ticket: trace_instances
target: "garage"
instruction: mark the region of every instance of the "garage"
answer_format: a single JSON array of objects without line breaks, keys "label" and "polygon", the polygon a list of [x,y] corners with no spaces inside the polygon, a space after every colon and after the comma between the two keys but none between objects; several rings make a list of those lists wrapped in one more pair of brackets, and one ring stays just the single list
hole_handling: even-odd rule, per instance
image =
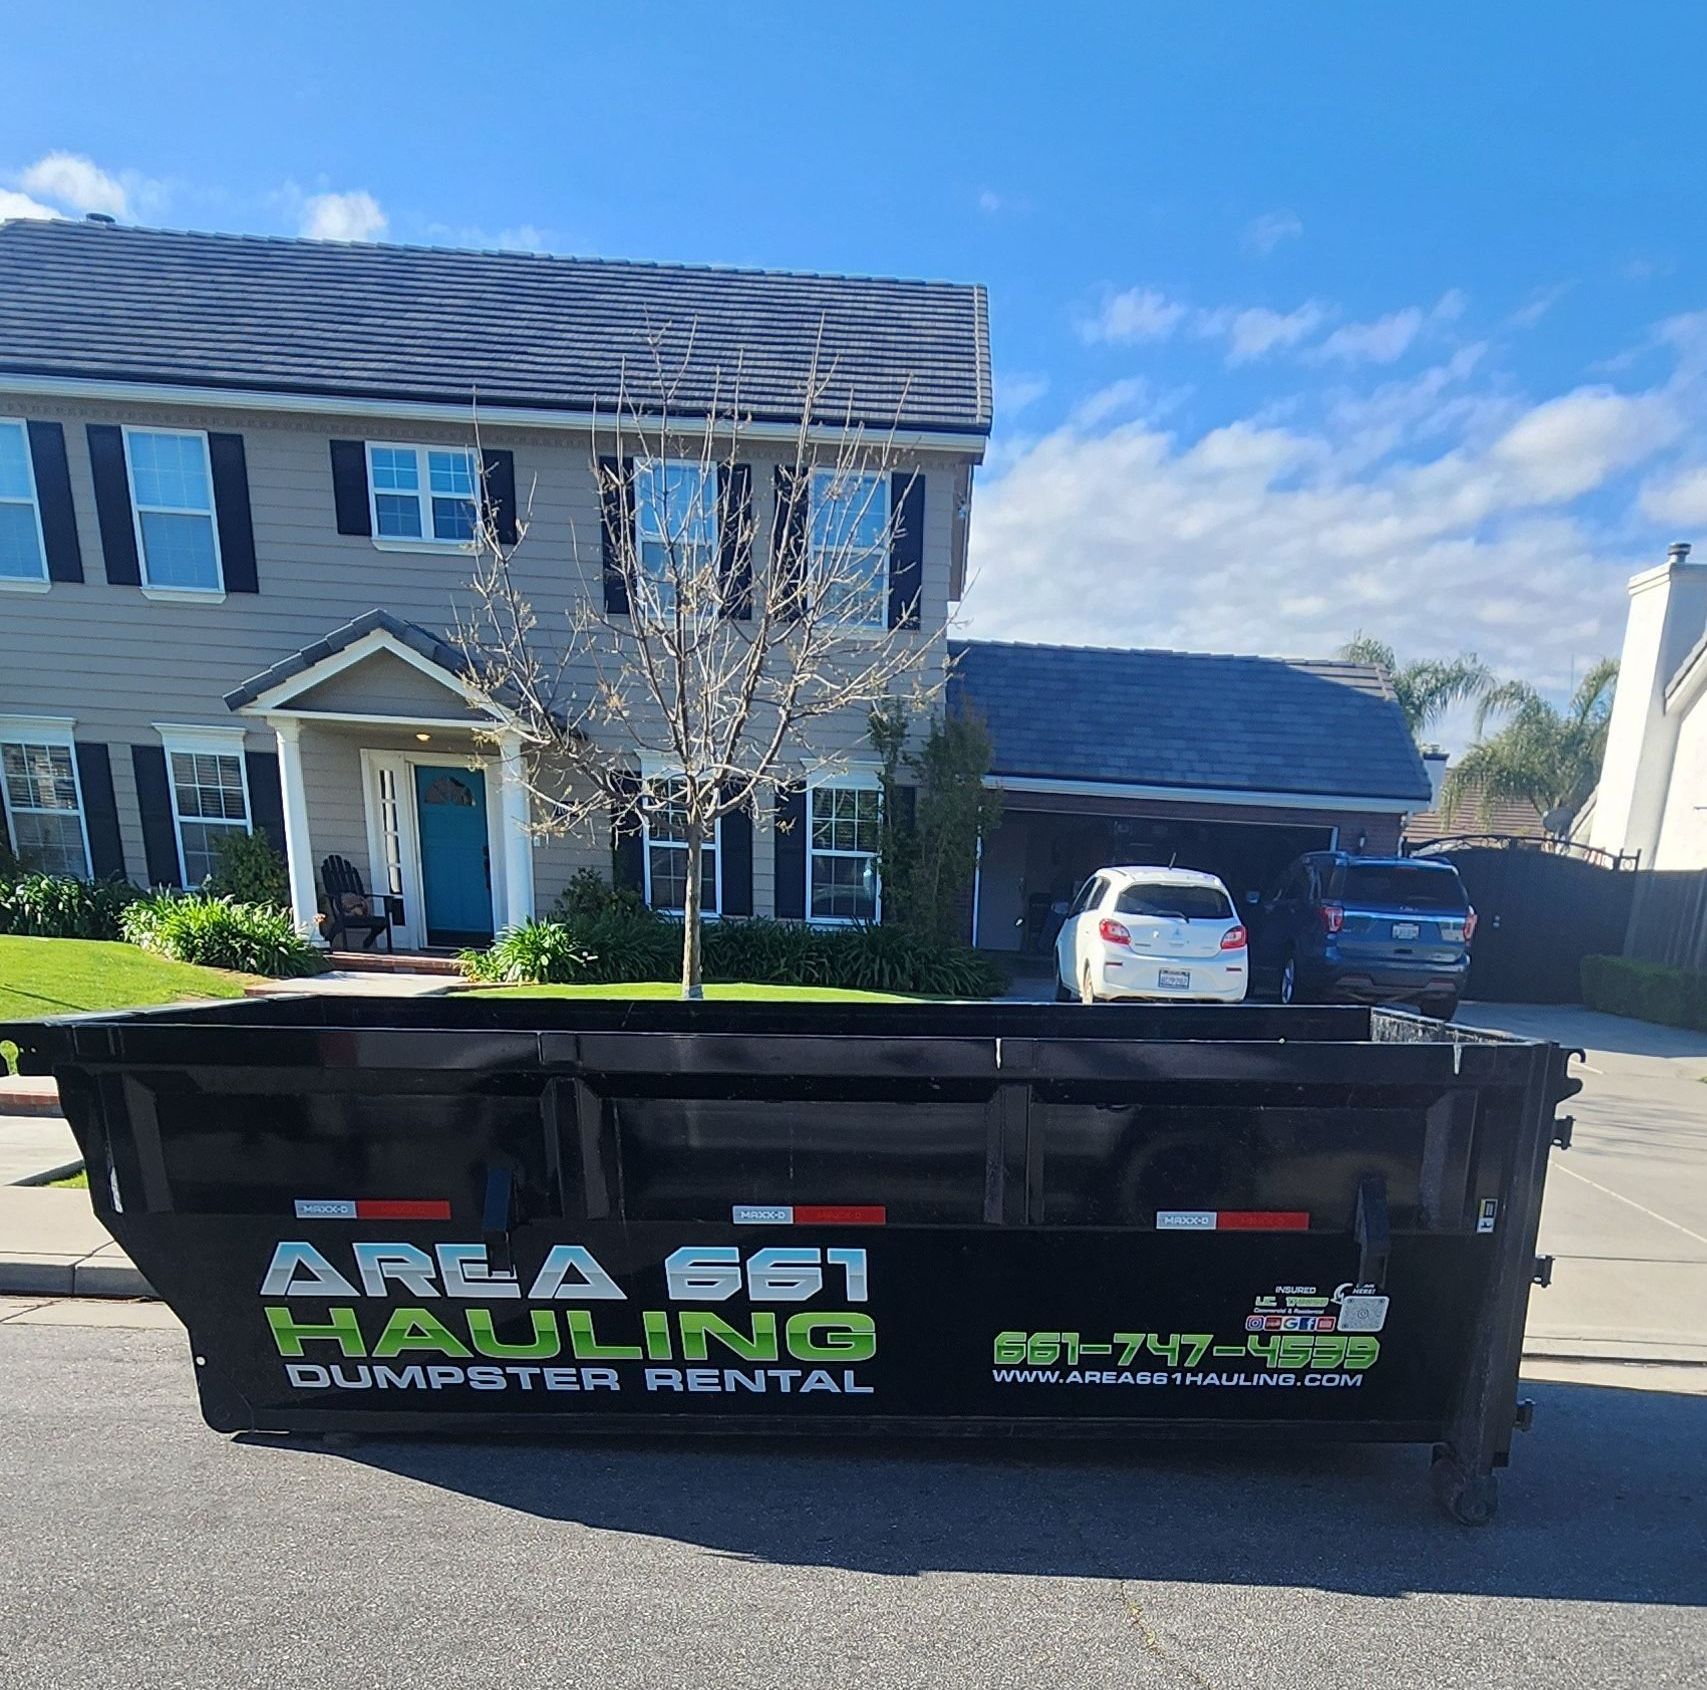
[{"label": "garage", "polygon": [[982,851],[970,925],[973,942],[988,949],[1045,955],[1052,943],[1056,917],[1092,870],[1109,863],[1169,863],[1216,873],[1245,908],[1302,852],[1335,847],[1376,855],[1396,851],[1405,816],[1429,804],[1429,780],[1400,710],[1379,670],[1363,665],[1175,652],[968,642],[955,644],[951,707],[981,716],[993,740],[990,781],[1004,793],[1003,820]]}]

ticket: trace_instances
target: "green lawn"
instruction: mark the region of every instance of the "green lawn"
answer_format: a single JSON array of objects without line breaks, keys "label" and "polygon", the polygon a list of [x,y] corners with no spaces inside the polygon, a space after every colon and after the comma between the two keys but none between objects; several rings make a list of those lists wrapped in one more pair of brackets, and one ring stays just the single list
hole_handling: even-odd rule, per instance
[{"label": "green lawn", "polygon": [[[705,998],[716,1001],[913,1002],[932,1001],[895,994],[823,987],[738,983],[706,984]],[[616,999],[679,1000],[680,988],[676,982],[651,981],[606,985],[509,986],[481,989],[467,995],[478,997],[524,997]]]},{"label": "green lawn", "polygon": [[[124,942],[40,938],[0,935],[0,1021],[30,1019],[76,1012],[141,1007],[192,998],[238,998],[255,977],[181,963],[155,956]],[[16,1058],[13,1046],[0,1044],[0,1072],[5,1072]]]}]

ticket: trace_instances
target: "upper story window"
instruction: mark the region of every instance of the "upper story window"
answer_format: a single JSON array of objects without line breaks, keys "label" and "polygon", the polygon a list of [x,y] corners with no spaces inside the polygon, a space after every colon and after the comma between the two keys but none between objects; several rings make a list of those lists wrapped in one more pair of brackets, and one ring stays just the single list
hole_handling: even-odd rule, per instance
[{"label": "upper story window", "polygon": [[677,579],[690,580],[715,559],[718,541],[716,473],[698,461],[643,460],[635,464],[634,495],[638,571],[650,580],[662,609],[672,607]]},{"label": "upper story window", "polygon": [[368,443],[372,532],[377,539],[466,546],[475,538],[478,517],[479,477],[474,451],[468,449]]},{"label": "upper story window", "polygon": [[809,529],[813,578],[822,584],[825,609],[834,617],[854,625],[882,627],[887,623],[890,508],[890,477],[819,468],[812,475]]},{"label": "upper story window", "polygon": [[14,853],[28,868],[86,879],[90,872],[88,847],[74,751],[69,726],[53,721],[0,719],[0,795]]},{"label": "upper story window", "polygon": [[47,582],[48,575],[39,508],[27,431],[23,421],[0,420],[0,580],[11,582]]},{"label": "upper story window", "polygon": [[224,586],[206,433],[198,432],[127,429],[123,432],[144,586],[165,591],[222,592]]}]

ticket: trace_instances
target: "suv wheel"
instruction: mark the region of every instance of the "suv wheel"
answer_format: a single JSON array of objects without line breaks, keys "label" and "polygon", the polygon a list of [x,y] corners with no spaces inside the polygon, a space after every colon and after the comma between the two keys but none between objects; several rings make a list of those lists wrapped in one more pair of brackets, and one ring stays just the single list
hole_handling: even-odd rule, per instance
[{"label": "suv wheel", "polygon": [[1279,1002],[1285,1006],[1298,1002],[1298,987],[1296,957],[1289,949],[1284,958],[1280,974],[1278,994]]}]

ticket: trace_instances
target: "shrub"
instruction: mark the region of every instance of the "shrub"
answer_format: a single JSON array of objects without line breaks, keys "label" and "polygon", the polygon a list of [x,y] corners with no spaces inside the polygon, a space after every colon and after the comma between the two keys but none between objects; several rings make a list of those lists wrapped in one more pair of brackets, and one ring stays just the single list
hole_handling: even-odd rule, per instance
[{"label": "shrub", "polygon": [[138,896],[135,888],[123,880],[82,881],[76,877],[35,872],[0,882],[0,932],[49,938],[118,939],[122,913]]},{"label": "shrub", "polygon": [[1707,973],[1611,956],[1588,956],[1582,962],[1583,1001],[1588,1007],[1609,1013],[1673,1026],[1707,1031]]},{"label": "shrub", "polygon": [[187,963],[280,978],[292,978],[319,972],[326,966],[321,954],[296,931],[290,916],[280,908],[262,904],[240,903],[203,892],[181,893],[159,892],[131,903],[121,920],[124,937],[142,948]]},{"label": "shrub", "polygon": [[[990,960],[964,947],[939,945],[897,928],[855,926],[830,928],[762,918],[705,925],[704,975],[707,980],[814,986],[938,996],[989,997],[1006,990],[1007,979]],[[609,912],[581,920],[529,922],[505,931],[489,951],[464,953],[462,964],[469,977],[488,982],[551,984],[609,984],[680,977],[681,924],[654,917],[640,919]]]},{"label": "shrub", "polygon": [[563,922],[615,913],[631,915],[638,919],[656,919],[637,889],[616,887],[594,868],[582,868],[573,875],[548,912],[548,920]]},{"label": "shrub", "polygon": [[223,830],[214,852],[214,866],[206,884],[211,893],[238,903],[267,905],[281,909],[288,908],[290,902],[287,863],[265,834],[232,828]]}]

